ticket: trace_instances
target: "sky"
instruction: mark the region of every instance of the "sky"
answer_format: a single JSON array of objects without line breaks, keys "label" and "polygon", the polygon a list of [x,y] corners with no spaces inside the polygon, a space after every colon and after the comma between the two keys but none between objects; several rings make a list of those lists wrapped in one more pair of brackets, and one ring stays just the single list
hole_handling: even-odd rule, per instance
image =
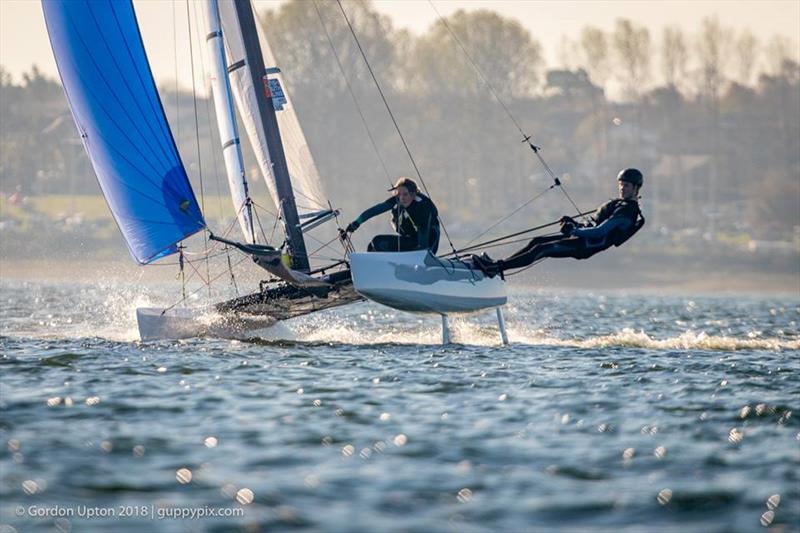
[{"label": "sky", "polygon": [[[458,10],[492,9],[504,16],[519,20],[543,46],[548,66],[558,66],[558,49],[564,35],[574,39],[586,25],[592,25],[607,31],[613,30],[615,19],[624,17],[648,28],[656,43],[663,27],[677,25],[690,33],[699,31],[703,17],[717,16],[722,24],[737,31],[748,27],[763,43],[776,34],[790,38],[796,48],[800,38],[800,0],[731,1],[727,0],[562,0],[558,1],[494,0],[432,0],[437,9],[444,17]],[[39,0],[0,0],[0,63],[16,81],[35,64],[47,75],[55,77],[57,73],[47,37]],[[187,7],[185,0],[134,0],[147,49],[165,50],[163,54],[149,53],[156,80],[191,80],[187,47],[176,47],[176,43],[187,42],[185,24]],[[396,28],[405,28],[419,35],[438,17],[428,0],[374,0],[374,8],[391,17]],[[254,0],[257,10],[275,7],[282,0]]]}]

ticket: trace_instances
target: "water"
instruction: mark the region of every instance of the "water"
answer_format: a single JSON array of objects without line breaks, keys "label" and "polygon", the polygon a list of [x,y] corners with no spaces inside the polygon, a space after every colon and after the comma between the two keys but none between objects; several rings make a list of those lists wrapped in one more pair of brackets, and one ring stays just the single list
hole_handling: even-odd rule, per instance
[{"label": "water", "polygon": [[797,531],[800,523],[800,424],[795,413],[800,405],[800,298],[663,296],[653,294],[517,292],[506,310],[512,346],[500,346],[493,313],[453,321],[453,345],[440,346],[439,320],[403,314],[372,304],[360,304],[285,324],[261,338],[247,341],[210,339],[145,344],[137,342],[133,308],[165,301],[164,290],[114,286],[11,284],[2,284],[0,414],[0,531],[276,531],[760,531]]}]

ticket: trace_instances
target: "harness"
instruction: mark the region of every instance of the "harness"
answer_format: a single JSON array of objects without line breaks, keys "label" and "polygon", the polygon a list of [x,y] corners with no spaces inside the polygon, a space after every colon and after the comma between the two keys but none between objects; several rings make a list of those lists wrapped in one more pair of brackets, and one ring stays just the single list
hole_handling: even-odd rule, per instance
[{"label": "harness", "polygon": [[402,231],[403,223],[404,219],[409,221],[414,231],[418,233],[419,229],[417,225],[414,221],[407,209],[398,203],[394,215],[393,220],[397,233],[403,235]]},{"label": "harness", "polygon": [[625,233],[620,233],[620,236],[614,239],[613,245],[617,247],[624,243],[636,234],[644,225],[646,221],[637,202],[637,212],[636,219],[632,228]]}]

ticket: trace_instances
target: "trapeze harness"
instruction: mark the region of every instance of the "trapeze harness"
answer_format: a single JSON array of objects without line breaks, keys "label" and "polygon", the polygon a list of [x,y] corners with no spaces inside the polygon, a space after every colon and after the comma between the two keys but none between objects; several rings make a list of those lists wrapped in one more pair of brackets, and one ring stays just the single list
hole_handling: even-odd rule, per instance
[{"label": "trapeze harness", "polygon": [[[540,259],[547,257],[560,258],[570,257],[578,259],[586,259],[613,246],[620,246],[642,228],[645,221],[636,200],[615,199],[605,203],[598,208],[593,219],[593,226],[577,228],[571,236],[557,235],[534,238],[529,244],[502,262],[502,270],[525,267]],[[626,227],[616,225],[614,219],[629,220],[630,224]],[[603,228],[607,224],[613,224],[611,228]]]},{"label": "trapeze harness", "polygon": [[372,252],[377,251],[384,252],[405,251],[429,249],[433,254],[437,253],[440,236],[440,229],[437,209],[431,200],[421,193],[417,193],[414,201],[405,209],[394,196],[364,211],[355,221],[360,225],[377,215],[391,210],[392,223],[397,232],[397,235],[376,235],[369,244],[368,251]]}]

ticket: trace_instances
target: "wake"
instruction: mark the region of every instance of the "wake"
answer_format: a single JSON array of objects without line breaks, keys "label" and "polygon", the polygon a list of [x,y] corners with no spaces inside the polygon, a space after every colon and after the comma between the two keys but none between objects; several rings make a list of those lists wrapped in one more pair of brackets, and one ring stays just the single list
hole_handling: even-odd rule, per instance
[{"label": "wake", "polygon": [[[284,341],[315,344],[372,345],[441,345],[441,327],[439,317],[413,315],[356,303],[352,307],[323,312],[276,324],[272,327],[235,337],[240,340]],[[72,304],[23,321],[14,333],[40,338],[84,338],[95,337],[120,342],[135,342],[139,339],[135,308],[165,306],[175,302],[175,294],[162,290],[102,285],[97,287],[85,288],[73,296]],[[762,350],[775,352],[800,350],[800,339],[795,337],[723,336],[690,329],[676,336],[662,337],[658,333],[626,328],[606,334],[589,336],[571,335],[523,323],[519,318],[506,324],[511,345],[532,345],[584,349],[623,347],[656,350],[712,350],[717,351]],[[450,316],[451,341],[455,344],[503,348],[496,322],[485,316]],[[190,299],[189,305],[201,305],[204,299],[199,295]]]},{"label": "wake", "polygon": [[[658,338],[645,332],[626,328],[611,334],[581,338],[565,338],[556,336],[543,330],[529,330],[522,327],[509,325],[507,329],[511,344],[569,347],[584,349],[621,347],[660,350],[708,350],[721,351],[758,350],[775,351],[800,350],[800,339],[758,338],[710,335],[702,331],[689,330],[675,337]],[[383,344],[413,345],[418,344],[441,345],[441,331],[437,318],[427,318],[388,326],[384,324],[340,324],[324,319],[282,324],[280,333],[292,337],[286,340],[314,343],[325,343],[358,345]],[[451,340],[455,344],[502,347],[497,327],[477,324],[467,319],[455,319],[451,318]],[[277,336],[260,336],[264,340],[278,340]]]}]

